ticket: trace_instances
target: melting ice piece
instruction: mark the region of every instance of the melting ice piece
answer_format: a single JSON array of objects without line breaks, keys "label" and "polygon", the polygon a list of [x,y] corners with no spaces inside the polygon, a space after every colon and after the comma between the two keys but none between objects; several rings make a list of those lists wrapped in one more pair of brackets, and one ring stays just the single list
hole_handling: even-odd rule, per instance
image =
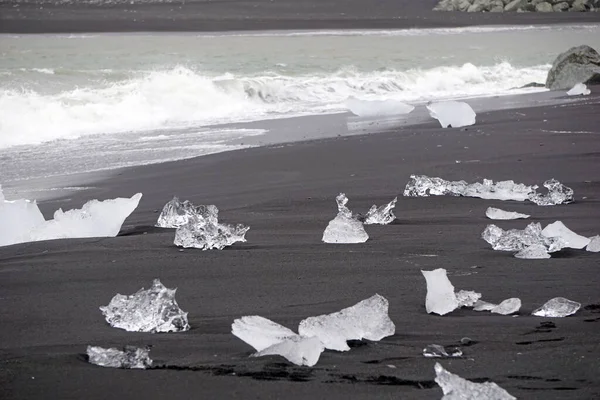
[{"label": "melting ice piece", "polygon": [[529,200],[540,206],[548,206],[572,203],[574,199],[574,190],[566,186],[554,179],[551,179],[544,182],[543,186],[548,189],[548,194],[543,194],[535,192],[530,195]]},{"label": "melting ice piece", "polygon": [[336,201],[338,206],[338,214],[334,219],[330,221],[323,234],[322,241],[326,243],[362,243],[367,241],[369,237],[364,228],[363,223],[358,220],[346,206],[348,199],[343,192],[336,197]]},{"label": "melting ice piece", "polygon": [[592,92],[591,91],[584,83],[576,83],[573,88],[568,91],[567,90],[567,95],[571,96],[582,95],[588,95]]},{"label": "melting ice piece", "polygon": [[461,290],[455,294],[458,302],[458,307],[473,307],[476,302],[481,298],[482,294],[472,291]]},{"label": "melting ice piece", "polygon": [[351,349],[347,344],[347,340],[360,340],[365,339],[373,341],[378,341],[395,333],[395,326],[389,317],[388,312],[389,303],[384,297],[377,294],[352,306],[335,313],[307,318],[299,323],[299,334],[303,336],[313,336],[318,337],[328,350],[347,351]]},{"label": "melting ice piece", "polygon": [[0,246],[4,246],[31,241],[31,232],[35,227],[45,224],[45,220],[35,201],[31,201],[23,199],[12,201],[6,201],[0,187]]},{"label": "melting ice piece", "polygon": [[440,345],[435,344],[431,344],[426,346],[423,350],[423,356],[429,358],[450,358],[461,357],[463,353],[459,348],[455,346],[451,346],[446,348]]},{"label": "melting ice piece", "polygon": [[600,252],[600,235],[596,235],[596,236],[590,238],[590,243],[587,245],[586,250],[590,252]]},{"label": "melting ice piece", "polygon": [[435,368],[436,376],[435,381],[442,389],[444,395],[442,400],[516,400],[516,398],[496,384],[492,382],[476,383],[464,379],[457,375],[453,374],[446,370],[437,362]]},{"label": "melting ice piece", "polygon": [[542,244],[533,244],[517,252],[514,256],[521,259],[547,259],[552,257],[548,252],[548,248]]},{"label": "melting ice piece", "polygon": [[432,271],[421,271],[426,280],[427,285],[426,306],[427,313],[435,313],[439,315],[445,315],[455,310],[459,305],[453,286],[447,276],[447,273],[445,269],[440,268]]},{"label": "melting ice piece", "polygon": [[547,302],[542,306],[534,311],[533,311],[532,315],[542,317],[565,317],[574,314],[578,311],[582,304],[572,301],[562,297],[557,297],[552,299]]},{"label": "melting ice piece", "polygon": [[182,203],[176,196],[171,200],[165,204],[159,217],[156,224],[157,227],[168,228],[177,228],[187,223],[193,217],[199,215],[204,215],[211,211],[206,208],[215,206],[195,206],[187,200]]},{"label": "melting ice piece", "polygon": [[269,355],[278,355],[282,356],[292,363],[297,365],[314,366],[318,361],[322,352],[324,351],[324,346],[317,337],[305,337],[297,335],[282,342],[273,345],[252,355],[253,357],[257,357]]},{"label": "melting ice piece", "polygon": [[88,346],[86,351],[89,363],[105,367],[132,369],[145,369],[153,364],[149,356],[149,348],[140,348],[132,346],[125,346],[122,351],[115,348],[104,348],[96,346]]},{"label": "melting ice piece", "polygon": [[360,117],[390,116],[407,114],[413,111],[415,107],[395,100],[363,100],[351,97],[346,102],[346,107],[354,114]]},{"label": "melting ice piece", "polygon": [[486,211],[486,215],[489,219],[498,220],[506,220],[521,219],[525,219],[530,217],[530,215],[520,213],[516,212],[505,211],[497,208],[489,207]]},{"label": "melting ice piece", "polygon": [[473,310],[476,311],[490,311],[496,307],[498,305],[479,300],[474,304]]},{"label": "melting ice piece", "polygon": [[397,196],[389,203],[382,206],[378,208],[376,205],[373,205],[367,213],[365,217],[364,223],[365,225],[372,224],[378,224],[385,225],[390,223],[396,219],[393,210],[395,207],[397,200]]},{"label": "melting ice piece", "polygon": [[132,295],[127,296],[118,294],[113,297],[108,305],[100,308],[106,320],[111,326],[133,332],[177,332],[189,330],[187,314],[180,309],[175,299],[176,289],[169,289],[162,285],[159,279],[155,279],[151,288],[146,290],[142,289]]},{"label": "melting ice piece", "polygon": [[553,252],[558,251],[564,246],[564,242],[559,237],[548,237],[542,234],[541,224],[537,223],[531,223],[523,230],[513,229],[505,231],[497,226],[492,224],[488,225],[482,234],[482,238],[491,245],[494,250],[507,251],[520,251],[532,246],[545,246],[547,252]]},{"label": "melting ice piece", "polygon": [[220,250],[237,242],[246,242],[245,235],[250,228],[241,224],[233,225],[218,222],[218,208],[213,205],[195,207],[196,213],[189,216],[187,223],[177,228],[174,241],[175,245],[186,248],[197,248],[203,250],[217,249]]},{"label": "melting ice piece", "polygon": [[476,114],[469,104],[464,102],[452,101],[443,101],[445,102],[431,103],[426,106],[429,111],[431,117],[438,120],[443,128],[451,127],[456,128],[467,126],[474,125],[476,121]]},{"label": "melting ice piece", "polygon": [[507,315],[515,313],[519,311],[521,307],[521,300],[518,298],[511,298],[503,301],[501,303],[490,310],[493,313],[504,315]]},{"label": "melting ice piece", "polygon": [[590,239],[586,237],[579,235],[567,228],[561,221],[557,221],[553,223],[548,225],[543,229],[541,233],[545,236],[551,238],[560,238],[564,243],[563,247],[566,247],[578,249],[583,249],[590,243]]}]

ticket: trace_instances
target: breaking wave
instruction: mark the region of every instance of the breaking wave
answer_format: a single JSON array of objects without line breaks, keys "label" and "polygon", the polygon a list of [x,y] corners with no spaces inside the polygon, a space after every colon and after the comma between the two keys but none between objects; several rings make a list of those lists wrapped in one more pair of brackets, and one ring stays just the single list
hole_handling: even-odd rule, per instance
[{"label": "breaking wave", "polygon": [[363,72],[348,68],[331,73],[304,75],[286,75],[270,72],[255,76],[238,76],[231,74],[212,76],[181,66],[165,70],[140,73],[131,78],[82,87],[53,94],[45,94],[30,90],[0,88],[0,149],[23,144],[34,144],[62,138],[74,138],[86,135],[187,127],[316,113],[343,111],[345,101],[350,97],[375,100],[392,99],[412,103],[444,98],[482,96],[515,93],[512,89],[534,81],[543,83],[550,64],[518,69],[505,61],[492,66],[477,66],[470,64],[453,67],[439,67],[431,69],[391,70]]}]

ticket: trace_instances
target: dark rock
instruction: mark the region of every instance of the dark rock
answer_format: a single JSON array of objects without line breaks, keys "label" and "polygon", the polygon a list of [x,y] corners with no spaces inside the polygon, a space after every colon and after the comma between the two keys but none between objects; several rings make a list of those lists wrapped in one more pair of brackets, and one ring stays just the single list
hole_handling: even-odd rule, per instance
[{"label": "dark rock", "polygon": [[550,89],[554,90],[563,89],[571,89],[576,83],[592,84],[596,84],[600,83],[600,54],[590,46],[584,45],[582,46],[574,47],[559,55],[554,62],[548,74],[545,86]]}]

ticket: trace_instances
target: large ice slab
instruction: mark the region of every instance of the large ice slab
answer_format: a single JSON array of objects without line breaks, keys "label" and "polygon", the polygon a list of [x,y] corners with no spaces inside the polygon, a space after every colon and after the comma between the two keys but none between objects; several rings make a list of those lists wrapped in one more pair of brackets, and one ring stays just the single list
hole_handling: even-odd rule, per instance
[{"label": "large ice slab", "polygon": [[0,193],[0,246],[4,246],[19,243],[47,240],[73,238],[104,237],[115,237],[119,232],[124,221],[137,207],[143,194],[139,193],[130,198],[118,198],[104,201],[92,200],[83,205],[82,209],[75,209],[64,212],[60,209],[54,213],[54,219],[46,221],[40,211],[36,203],[26,200],[6,201]]},{"label": "large ice slab", "polygon": [[584,83],[576,83],[568,92],[567,90],[567,95],[571,96],[584,95],[588,95],[592,92],[591,91]]},{"label": "large ice slab", "polygon": [[395,326],[389,317],[388,312],[389,303],[384,297],[377,294],[352,306],[332,314],[310,317],[300,322],[299,327],[299,334],[303,336],[313,336],[318,337],[328,350],[347,351],[351,348],[347,344],[347,340],[360,340],[365,339],[373,341],[378,341],[395,333]]},{"label": "large ice slab", "polygon": [[557,251],[564,247],[564,243],[560,237],[549,237],[542,234],[541,224],[537,223],[530,223],[524,230],[512,229],[506,231],[493,224],[488,225],[482,233],[482,238],[491,245],[494,250],[507,251],[521,251],[532,246],[543,246],[549,253]]},{"label": "large ice slab", "polygon": [[444,369],[439,363],[435,363],[435,370],[436,376],[435,381],[442,389],[444,395],[442,400],[516,400],[516,398],[496,384],[492,382],[476,383],[469,381]]},{"label": "large ice slab", "polygon": [[336,197],[336,201],[338,206],[338,213],[336,217],[330,221],[323,234],[322,241],[326,243],[336,243],[341,244],[362,243],[367,241],[369,237],[362,222],[358,220],[346,206],[348,199],[343,192]]},{"label": "large ice slab", "polygon": [[565,317],[574,314],[578,311],[582,304],[562,297],[557,297],[550,300],[543,305],[539,308],[533,311],[532,315],[542,317]]},{"label": "large ice slab", "polygon": [[468,291],[462,290],[456,293],[454,287],[447,276],[447,270],[440,268],[432,271],[421,271],[426,281],[427,287],[426,304],[426,309],[427,313],[434,313],[440,315],[444,315],[449,313],[460,307],[471,307],[481,298],[481,294],[473,291]]},{"label": "large ice slab", "polygon": [[111,326],[133,332],[176,332],[185,331],[190,329],[187,316],[187,312],[183,312],[179,307],[175,299],[176,289],[169,289],[162,285],[159,279],[155,279],[151,288],[146,290],[142,289],[132,295],[127,296],[118,294],[113,297],[108,305],[100,308],[106,320]]},{"label": "large ice slab", "polygon": [[397,201],[397,196],[389,203],[379,207],[374,204],[365,216],[364,221],[364,225],[375,224],[386,225],[394,221],[396,217],[393,212]]},{"label": "large ice slab", "polygon": [[516,212],[505,211],[497,208],[492,207],[488,207],[486,211],[486,217],[493,220],[508,220],[521,219],[525,219],[530,217],[530,215],[520,213]]},{"label": "large ice slab", "polygon": [[212,206],[195,206],[188,200],[182,202],[175,196],[172,200],[165,204],[155,226],[165,228],[177,228],[188,223],[190,219],[198,215],[204,215],[209,212],[206,208]]},{"label": "large ice slab", "polygon": [[364,100],[351,97],[346,101],[346,107],[354,114],[360,117],[366,118],[373,117],[402,115],[407,114],[413,111],[415,107],[396,100]]},{"label": "large ice slab", "polygon": [[474,125],[476,121],[476,114],[468,103],[456,101],[442,101],[444,102],[431,103],[426,106],[429,111],[431,117],[438,120],[442,128],[452,127],[457,128],[467,126]]},{"label": "large ice slab", "polygon": [[104,367],[134,369],[145,369],[148,367],[152,366],[152,361],[149,356],[149,348],[140,348],[132,346],[125,346],[122,351],[115,348],[104,348],[96,346],[88,346],[86,351],[89,363]]},{"label": "large ice slab", "polygon": [[579,235],[572,231],[568,228],[560,221],[556,221],[553,223],[548,225],[543,229],[541,233],[545,236],[549,238],[560,238],[564,244],[563,243],[563,247],[567,247],[577,249],[583,249],[590,243],[590,239],[586,237]]},{"label": "large ice slab", "polygon": [[589,238],[590,240],[589,244],[587,245],[586,250],[590,252],[600,252],[600,235],[596,235],[596,236]]}]

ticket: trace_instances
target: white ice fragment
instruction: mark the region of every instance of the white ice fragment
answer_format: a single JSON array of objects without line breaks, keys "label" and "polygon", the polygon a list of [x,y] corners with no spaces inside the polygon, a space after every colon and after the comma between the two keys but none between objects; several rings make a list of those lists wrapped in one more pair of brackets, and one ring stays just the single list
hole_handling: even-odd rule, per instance
[{"label": "white ice fragment", "polygon": [[578,311],[582,304],[572,301],[562,297],[557,297],[552,299],[547,302],[542,306],[534,311],[533,311],[532,315],[542,317],[565,317],[574,314]]},{"label": "white ice fragment", "polygon": [[563,247],[566,247],[578,249],[583,249],[590,243],[590,239],[586,237],[579,235],[572,231],[568,228],[560,221],[556,221],[553,223],[548,225],[543,229],[541,233],[545,236],[551,238],[560,238],[564,243]]},{"label": "white ice fragment", "polygon": [[168,228],[177,228],[189,222],[190,218],[199,215],[205,215],[208,211],[205,209],[212,206],[195,206],[187,200],[182,203],[176,196],[171,200],[165,204],[159,217],[156,224],[157,227]]},{"label": "white ice fragment", "polygon": [[454,287],[447,276],[447,270],[440,268],[432,271],[421,271],[426,280],[427,287],[426,304],[426,309],[427,313],[435,313],[441,315],[448,314],[460,306],[454,291]]},{"label": "white ice fragment", "polygon": [[458,302],[458,307],[473,307],[476,302],[481,298],[482,294],[472,291],[461,290],[456,293],[456,297]]},{"label": "white ice fragment", "polygon": [[488,207],[486,211],[486,215],[489,219],[498,220],[506,220],[521,219],[525,219],[530,217],[530,215],[520,213],[516,212],[505,211],[497,208],[492,207]]},{"label": "white ice fragment", "polygon": [[328,350],[347,351],[351,348],[347,344],[347,340],[360,340],[365,339],[373,341],[378,341],[395,333],[395,326],[389,317],[388,312],[389,303],[384,297],[377,294],[352,306],[332,314],[310,317],[300,322],[299,327],[299,334],[303,336],[313,336],[318,337]]},{"label": "white ice fragment", "polygon": [[493,313],[504,315],[507,315],[515,313],[519,311],[521,307],[521,300],[518,298],[511,298],[503,301],[501,303],[490,310]]},{"label": "white ice fragment", "polygon": [[463,353],[459,348],[454,346],[446,348],[440,345],[435,344],[431,344],[426,346],[423,350],[423,356],[427,358],[450,358],[461,357]]},{"label": "white ice fragment", "polygon": [[252,357],[257,357],[269,355],[278,355],[282,356],[295,365],[314,366],[318,361],[322,352],[324,351],[324,346],[318,338],[314,337],[305,337],[297,335],[282,342],[273,345],[252,355]]},{"label": "white ice fragment", "polygon": [[548,190],[548,194],[541,194],[536,191],[529,196],[529,200],[540,206],[549,206],[572,203],[574,199],[574,190],[566,186],[554,179],[551,179],[544,182],[543,186]]},{"label": "white ice fragment", "polygon": [[496,307],[498,305],[487,302],[480,300],[478,300],[474,305],[473,310],[476,311],[490,311]]},{"label": "white ice fragment", "polygon": [[4,246],[31,241],[30,236],[31,231],[37,226],[41,226],[46,222],[35,201],[31,201],[23,199],[12,201],[5,200],[0,185],[0,246]]},{"label": "white ice fragment", "polygon": [[159,279],[155,279],[151,288],[146,290],[142,289],[132,295],[127,296],[118,294],[113,297],[108,305],[100,308],[106,320],[111,326],[133,332],[177,332],[189,330],[187,314],[180,309],[175,299],[176,289],[169,289],[162,285]]},{"label": "white ice fragment", "polygon": [[354,97],[349,97],[346,102],[346,107],[354,114],[360,117],[368,118],[369,117],[387,116],[402,115],[407,114],[413,111],[415,107],[396,100],[362,100]]},{"label": "white ice fragment", "polygon": [[573,88],[568,91],[567,90],[567,95],[571,96],[582,95],[588,95],[592,92],[591,91],[584,83],[578,83],[573,86]]},{"label": "white ice fragment", "polygon": [[442,101],[444,102],[431,103],[426,106],[429,111],[431,117],[438,120],[443,128],[451,127],[456,128],[467,126],[474,125],[476,121],[476,114],[469,104],[464,102],[452,101]]},{"label": "white ice fragment", "polygon": [[365,230],[362,222],[358,220],[346,206],[348,199],[343,192],[336,197],[338,208],[338,213],[336,217],[330,221],[323,234],[322,241],[326,243],[362,243],[367,241],[369,237]]},{"label": "white ice fragment", "polygon": [[378,224],[385,225],[390,223],[396,219],[393,210],[395,207],[397,200],[396,196],[391,202],[380,207],[379,208],[374,204],[365,216],[364,225],[374,224]]},{"label": "white ice fragment", "polygon": [[514,256],[521,259],[547,259],[552,257],[548,252],[548,248],[542,244],[533,244],[517,252]]},{"label": "white ice fragment", "polygon": [[439,363],[435,363],[435,368],[436,376],[435,381],[442,389],[444,395],[442,400],[516,400],[516,398],[496,384],[492,382],[476,383],[469,381],[444,369]]},{"label": "white ice fragment", "polygon": [[153,364],[149,356],[149,348],[140,348],[132,346],[125,346],[122,351],[115,348],[104,348],[96,346],[88,346],[86,351],[89,363],[104,367],[134,369],[145,369]]},{"label": "white ice fragment", "polygon": [[596,235],[596,236],[589,238],[590,239],[590,243],[587,245],[586,250],[590,252],[600,252],[600,235]]},{"label": "white ice fragment", "polygon": [[[547,252],[553,252],[558,251],[564,246],[564,242],[558,237],[548,237],[542,234],[541,224],[537,223],[531,223],[523,230],[513,229],[505,231],[497,226],[493,224],[488,225],[482,233],[482,238],[491,245],[494,250],[507,251],[520,251],[532,246],[543,246]],[[536,247],[531,250],[536,250]]]}]

